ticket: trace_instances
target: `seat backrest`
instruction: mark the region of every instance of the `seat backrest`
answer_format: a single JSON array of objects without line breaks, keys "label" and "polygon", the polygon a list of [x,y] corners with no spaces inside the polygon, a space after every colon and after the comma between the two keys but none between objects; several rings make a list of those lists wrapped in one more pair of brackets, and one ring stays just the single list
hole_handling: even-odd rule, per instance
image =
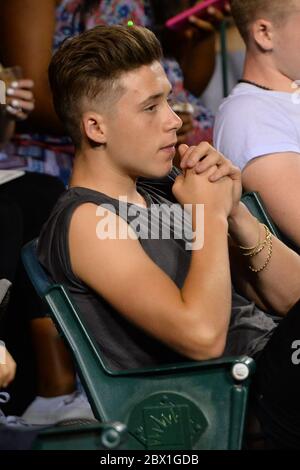
[{"label": "seat backrest", "polygon": [[72,351],[81,378],[96,417],[103,421],[119,421],[125,423],[131,436],[126,448],[155,450],[174,449],[241,449],[250,377],[254,370],[254,361],[248,357],[226,358],[210,361],[181,363],[136,370],[114,371],[107,368],[100,351],[92,336],[87,330],[79,312],[68,291],[64,286],[53,283],[38,261],[36,250],[37,244],[36,240],[24,246],[22,255],[24,264],[30,278],[38,293],[49,305],[53,320]]}]

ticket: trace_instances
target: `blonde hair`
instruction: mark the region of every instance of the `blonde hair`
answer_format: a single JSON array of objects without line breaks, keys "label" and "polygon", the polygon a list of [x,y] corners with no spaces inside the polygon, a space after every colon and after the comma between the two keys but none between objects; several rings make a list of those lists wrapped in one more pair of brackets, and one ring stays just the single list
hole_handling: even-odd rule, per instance
[{"label": "blonde hair", "polygon": [[230,0],[232,15],[239,30],[241,35],[246,43],[247,44],[249,40],[249,26],[262,15],[276,24],[282,24],[293,10],[295,6],[294,0]]}]

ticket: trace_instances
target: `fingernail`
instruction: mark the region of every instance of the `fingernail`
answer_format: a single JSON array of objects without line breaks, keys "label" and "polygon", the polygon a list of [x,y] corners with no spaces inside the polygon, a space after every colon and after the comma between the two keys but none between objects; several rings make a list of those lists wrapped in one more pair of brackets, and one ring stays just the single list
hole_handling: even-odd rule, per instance
[{"label": "fingernail", "polygon": [[14,99],[14,101],[13,99],[11,103],[12,105],[12,106],[16,108],[20,107],[19,101]]},{"label": "fingernail", "polygon": [[215,14],[216,10],[214,7],[209,7],[207,10],[208,13],[212,15]]},{"label": "fingernail", "polygon": [[15,90],[11,88],[7,88],[6,92],[7,96],[8,94],[9,96],[14,94],[15,92]]},{"label": "fingernail", "polygon": [[7,105],[6,108],[7,111],[12,114],[16,114],[18,111],[16,109],[9,105]]},{"label": "fingernail", "polygon": [[10,87],[14,88],[18,88],[18,82],[16,81],[14,81],[10,83]]}]

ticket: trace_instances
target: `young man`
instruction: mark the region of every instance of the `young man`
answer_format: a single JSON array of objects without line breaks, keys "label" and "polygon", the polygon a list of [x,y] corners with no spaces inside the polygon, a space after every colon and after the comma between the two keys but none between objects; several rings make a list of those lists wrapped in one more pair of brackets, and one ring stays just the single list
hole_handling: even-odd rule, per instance
[{"label": "young man", "polygon": [[[235,247],[236,257],[244,267],[241,271],[232,265],[233,273],[239,275],[241,291],[263,308],[285,315],[300,297],[300,261],[299,257],[271,235],[247,210],[239,201],[241,192],[240,172],[227,160],[205,142],[196,147],[179,146],[183,173],[174,180],[172,161],[175,153],[176,131],[182,123],[169,106],[170,84],[160,63],[161,49],[156,37],[145,28],[116,26],[110,27],[100,26],[64,43],[51,61],[49,75],[56,110],[67,127],[76,147],[73,176],[68,191],[61,197],[41,235],[39,243],[39,258],[55,281],[62,282],[69,288],[81,310],[84,321],[98,343],[109,366],[115,369],[127,369],[190,359],[199,360],[213,358],[228,354],[248,354],[259,358],[256,392],[265,396],[259,407],[271,406],[270,398],[279,400],[280,406],[275,418],[281,420],[281,412],[286,413],[285,389],[279,394],[281,382],[286,386],[288,375],[297,373],[290,365],[291,345],[300,331],[293,322],[300,321],[295,307],[275,331],[275,322],[252,303],[232,292],[228,243],[229,232]],[[275,426],[261,412],[263,426],[268,431]],[[200,217],[203,203],[205,211],[204,223]],[[196,242],[188,243],[192,230]],[[271,360],[272,374],[267,373]]]},{"label": "young man", "polygon": [[241,168],[243,185],[246,190],[257,190],[261,195],[271,216],[279,227],[293,242],[300,250],[300,211],[298,202],[300,194],[299,188],[300,168],[300,101],[299,97],[300,61],[299,55],[300,35],[300,0],[231,0],[231,7],[233,16],[247,47],[243,78],[220,107],[215,126],[214,137],[215,146]]}]

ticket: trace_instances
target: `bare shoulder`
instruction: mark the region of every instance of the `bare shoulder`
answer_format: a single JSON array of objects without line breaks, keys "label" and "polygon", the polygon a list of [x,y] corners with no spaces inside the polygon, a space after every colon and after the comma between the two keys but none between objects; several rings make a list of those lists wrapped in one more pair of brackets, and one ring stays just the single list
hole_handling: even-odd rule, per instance
[{"label": "bare shoulder", "polygon": [[[84,240],[92,244],[91,246],[97,245],[97,250],[101,250],[104,244],[106,248],[110,245],[116,247],[119,241],[123,242],[127,240],[137,240],[137,237],[126,221],[117,215],[113,205],[109,207],[107,205],[103,206],[92,203],[84,203],[76,208],[72,216],[70,227],[70,242],[78,243],[82,243]],[[108,243],[97,243],[100,241],[104,242]]]},{"label": "bare shoulder", "polygon": [[71,221],[69,235],[69,249],[72,269],[75,275],[110,304],[122,315],[140,327],[169,344],[175,344],[178,339],[178,331],[182,330],[181,323],[176,315],[183,308],[179,290],[172,280],[162,271],[146,253],[127,222],[112,212],[108,213],[102,212],[99,216],[99,207],[93,204],[82,204],[74,213]]},{"label": "bare shoulder", "polygon": [[79,277],[89,284],[98,270],[99,266],[102,266],[101,273],[97,273],[98,279],[102,278],[103,272],[116,271],[120,274],[120,266],[124,274],[134,262],[138,263],[140,268],[148,259],[135,234],[126,221],[119,217],[114,210],[113,206],[109,209],[90,203],[86,203],[79,206],[74,212],[71,220],[69,232],[69,245],[71,262],[73,270]]}]

